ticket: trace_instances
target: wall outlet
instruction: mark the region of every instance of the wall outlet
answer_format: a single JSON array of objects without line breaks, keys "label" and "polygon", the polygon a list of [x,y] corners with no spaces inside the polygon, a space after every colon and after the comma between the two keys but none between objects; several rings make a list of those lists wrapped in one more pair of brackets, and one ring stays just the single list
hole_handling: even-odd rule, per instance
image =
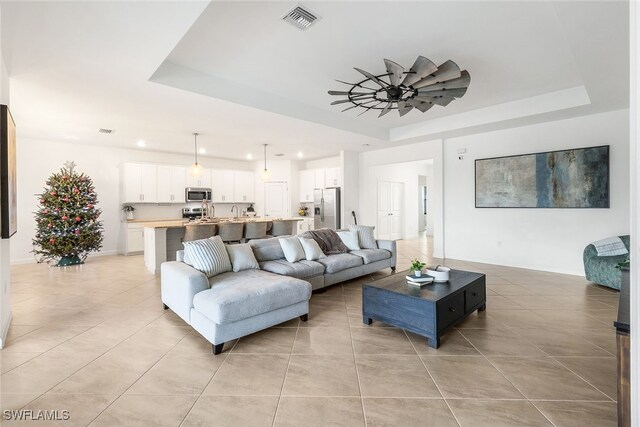
[{"label": "wall outlet", "polygon": [[497,241],[497,245],[498,247],[502,247],[502,241]]}]

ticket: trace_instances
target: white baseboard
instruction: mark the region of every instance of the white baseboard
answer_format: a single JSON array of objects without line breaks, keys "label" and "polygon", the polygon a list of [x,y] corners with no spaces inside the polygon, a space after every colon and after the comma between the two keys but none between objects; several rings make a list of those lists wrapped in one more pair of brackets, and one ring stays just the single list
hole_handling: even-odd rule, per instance
[{"label": "white baseboard", "polygon": [[472,258],[463,258],[452,256],[446,256],[446,259],[479,263],[509,267],[531,270],[571,275],[583,277],[585,275],[584,271],[580,271],[560,269],[550,267],[535,265],[519,265],[494,261],[492,260]]},{"label": "white baseboard", "polygon": [[[35,264],[36,262],[35,258],[23,258],[21,259],[14,259],[10,260],[10,264],[12,265],[31,264]],[[93,253],[88,256],[88,258],[98,257],[102,256],[119,255],[119,251],[115,250],[109,250],[107,251],[102,251],[97,253]]]}]

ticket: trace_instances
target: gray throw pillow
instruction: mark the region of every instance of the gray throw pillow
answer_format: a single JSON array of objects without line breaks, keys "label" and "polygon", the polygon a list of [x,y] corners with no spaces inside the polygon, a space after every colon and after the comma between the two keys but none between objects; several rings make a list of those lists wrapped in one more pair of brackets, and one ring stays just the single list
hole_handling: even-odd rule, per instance
[{"label": "gray throw pillow", "polygon": [[284,254],[287,261],[293,263],[305,259],[305,253],[300,241],[297,236],[292,237],[279,239],[279,242],[282,248]]},{"label": "gray throw pillow", "polygon": [[234,244],[232,245],[226,245],[226,247],[232,266],[234,272],[252,269],[259,269],[259,265],[254,255],[252,247],[248,244]]},{"label": "gray throw pillow", "polygon": [[347,248],[351,251],[359,250],[361,249],[359,245],[358,239],[358,235],[356,231],[337,231],[338,235]]},{"label": "gray throw pillow", "polygon": [[326,256],[322,251],[320,247],[316,241],[310,238],[298,237],[305,253],[305,257],[307,261],[314,261],[319,259],[326,258]]},{"label": "gray throw pillow", "polygon": [[210,278],[218,274],[231,271],[232,267],[226,248],[220,236],[214,236],[210,238],[192,241],[183,242],[185,250],[185,255],[189,260],[194,268],[200,271]]},{"label": "gray throw pillow", "polygon": [[376,249],[378,248],[376,240],[374,236],[374,226],[369,226],[357,225],[349,224],[349,231],[357,231],[359,245],[361,249]]}]

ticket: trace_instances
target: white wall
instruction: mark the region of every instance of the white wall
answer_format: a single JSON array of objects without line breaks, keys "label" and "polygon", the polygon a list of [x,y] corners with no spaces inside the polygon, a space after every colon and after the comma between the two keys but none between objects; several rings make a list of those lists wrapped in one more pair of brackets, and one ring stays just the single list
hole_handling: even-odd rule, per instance
[{"label": "white wall", "polygon": [[[445,200],[445,246],[447,258],[467,260],[583,275],[582,253],[585,246],[593,241],[614,235],[629,234],[629,127],[628,110],[617,111],[450,139],[444,142]],[[610,154],[611,187],[610,209],[475,209],[474,159],[601,145],[611,145]],[[458,160],[458,148],[468,149],[463,160]]]},{"label": "white wall", "polygon": [[340,158],[341,180],[342,184],[341,191],[341,228],[347,228],[348,224],[354,224],[354,220],[351,211],[356,212],[356,215],[359,219],[359,154],[355,152],[341,151]]},{"label": "white wall", "polygon": [[[5,340],[12,316],[10,298],[11,289],[10,282],[10,239],[0,239],[0,349],[4,346]],[[0,45],[0,104],[10,105],[9,88],[9,77]],[[0,24],[0,40],[2,35],[2,29]],[[22,225],[18,219],[18,230]],[[0,23],[2,10],[0,4]],[[19,124],[15,126],[19,128]]]},{"label": "white wall", "polygon": [[[99,206],[103,211],[101,218],[105,229],[102,254],[115,253],[122,249],[120,197],[121,168],[124,162],[135,161],[184,165],[189,166],[193,160],[190,156],[131,149],[110,148],[92,145],[64,143],[18,138],[17,142],[18,231],[11,240],[11,262],[25,262],[34,261],[32,251],[32,240],[36,227],[33,213],[37,206],[37,194],[41,193],[49,176],[60,169],[65,161],[72,160],[77,164],[76,170],[87,173],[93,180],[99,200]],[[140,218],[164,218],[168,215],[179,218],[182,205],[167,206],[151,205],[137,205],[136,215]],[[246,162],[200,157],[200,163],[207,168],[250,170],[253,164]],[[224,213],[217,210],[216,215]]]},{"label": "white wall", "polygon": [[[377,181],[381,180],[401,182],[405,182],[405,206],[403,231],[405,238],[415,237],[418,233],[418,219],[416,214],[418,207],[417,189],[418,185],[418,175],[425,175],[428,171],[425,165],[425,160],[433,160],[433,182],[430,189],[429,204],[434,208],[431,217],[433,221],[434,257],[442,257],[444,252],[443,189],[442,154],[442,140],[433,140],[419,143],[360,153],[359,178],[359,216],[361,224],[370,225],[375,225],[377,217]],[[414,166],[422,164],[419,169]]]},{"label": "white wall", "polygon": [[341,167],[341,156],[336,156],[332,157],[326,158],[304,161],[300,161],[300,170],[311,169],[330,168],[337,167]]}]

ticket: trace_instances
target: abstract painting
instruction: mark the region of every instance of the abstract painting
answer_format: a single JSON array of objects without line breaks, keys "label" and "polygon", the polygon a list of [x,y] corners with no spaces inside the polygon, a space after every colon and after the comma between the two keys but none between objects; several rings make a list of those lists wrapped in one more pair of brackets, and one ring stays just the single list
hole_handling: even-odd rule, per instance
[{"label": "abstract painting", "polygon": [[609,208],[609,146],[593,147],[475,160],[475,204],[477,208]]},{"label": "abstract painting", "polygon": [[5,105],[0,105],[0,197],[1,201],[0,218],[0,237],[4,239],[12,236],[17,231],[16,166],[16,130],[14,122],[7,106]]}]

